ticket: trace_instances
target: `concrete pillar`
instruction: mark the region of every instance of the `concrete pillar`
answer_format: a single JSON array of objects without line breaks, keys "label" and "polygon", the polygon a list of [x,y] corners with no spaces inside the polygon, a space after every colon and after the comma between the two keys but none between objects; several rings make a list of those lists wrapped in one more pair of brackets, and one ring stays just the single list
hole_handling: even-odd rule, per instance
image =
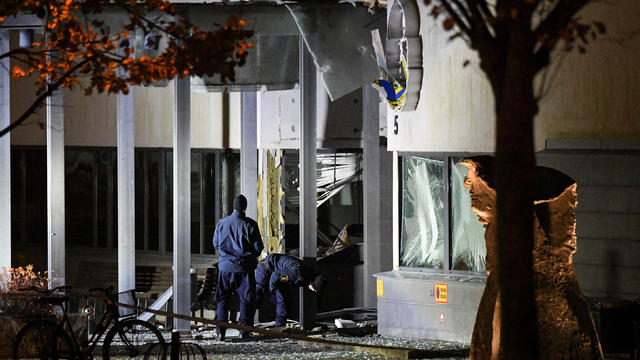
[{"label": "concrete pillar", "polygon": [[[3,250],[0,254],[0,270],[11,267],[11,205],[11,180],[10,133],[0,137],[0,246]],[[10,58],[7,57],[0,60],[0,130],[8,127],[11,121],[10,116]],[[9,45],[9,30],[0,30],[0,54],[6,53],[10,50]]]},{"label": "concrete pillar", "polygon": [[258,174],[257,169],[257,118],[258,114],[257,97],[257,92],[243,92],[241,99],[241,153],[240,157],[241,165],[241,192],[247,199],[247,204],[246,215],[251,218],[257,221],[257,178]]},{"label": "concrete pillar", "polygon": [[380,173],[379,112],[379,99],[378,92],[369,85],[363,85],[363,125],[362,129],[363,137],[363,188],[364,250],[365,254],[364,265],[364,307],[375,307],[377,303],[376,294],[376,281],[372,275],[381,271],[380,256],[381,231],[380,226],[381,219],[380,198]]},{"label": "concrete pillar", "polygon": [[[117,203],[118,229],[117,233],[118,243],[118,292],[135,289],[135,157],[134,152],[135,130],[135,109],[134,96],[135,88],[131,87],[127,95],[117,94]],[[125,301],[128,299],[124,298],[119,301]]]},{"label": "concrete pillar", "polygon": [[[317,254],[317,211],[316,204],[317,200],[316,183],[316,149],[317,145],[316,124],[317,120],[316,115],[317,75],[315,66],[310,53],[300,35],[300,56],[299,65],[301,100],[300,104],[301,108],[300,129],[300,199],[299,212],[300,256],[307,265],[315,267]],[[316,298],[309,290],[303,287],[300,291],[300,324],[303,329],[310,329],[315,325],[316,307]]]},{"label": "concrete pillar", "polygon": [[398,152],[394,150],[393,154],[392,165],[393,169],[392,172],[393,176],[392,189],[393,198],[392,207],[393,231],[393,270],[398,269],[400,265],[400,192],[399,194],[400,185],[399,174],[400,168]]},{"label": "concrete pillar", "polygon": [[47,124],[46,128],[47,148],[47,209],[48,231],[48,262],[49,288],[65,285],[65,167],[64,144],[64,102],[62,89],[59,89],[46,99]]},{"label": "concrete pillar", "polygon": [[[173,128],[173,219],[174,228],[173,241],[173,309],[175,313],[189,315],[191,301],[190,296],[190,263],[191,243],[190,214],[191,210],[190,203],[191,198],[190,189],[191,162],[190,157],[190,81],[189,77],[174,79],[174,105]],[[174,318],[174,330],[187,331],[191,328],[189,321]]]}]

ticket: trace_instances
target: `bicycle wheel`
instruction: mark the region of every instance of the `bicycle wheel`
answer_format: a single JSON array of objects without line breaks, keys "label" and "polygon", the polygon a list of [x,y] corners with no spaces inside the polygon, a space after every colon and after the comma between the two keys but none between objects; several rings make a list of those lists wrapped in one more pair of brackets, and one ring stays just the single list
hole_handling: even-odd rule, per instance
[{"label": "bicycle wheel", "polygon": [[123,321],[112,327],[106,335],[103,343],[102,352],[103,359],[107,360],[112,358],[125,356],[130,358],[134,358],[143,356],[149,347],[159,344],[159,348],[156,347],[154,354],[159,354],[158,358],[164,359],[166,355],[166,345],[161,333],[155,326],[147,322],[135,319]]},{"label": "bicycle wheel", "polygon": [[62,327],[50,321],[34,321],[24,326],[18,333],[14,341],[13,353],[14,359],[70,359],[72,354],[72,349],[71,340]]}]

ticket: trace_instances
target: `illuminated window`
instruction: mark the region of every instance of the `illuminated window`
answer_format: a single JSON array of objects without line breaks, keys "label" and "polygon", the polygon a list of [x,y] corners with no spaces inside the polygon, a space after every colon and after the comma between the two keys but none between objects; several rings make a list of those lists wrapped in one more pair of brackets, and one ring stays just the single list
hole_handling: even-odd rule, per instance
[{"label": "illuminated window", "polygon": [[464,182],[468,169],[456,162],[462,158],[450,158],[450,203],[451,225],[451,268],[454,270],[463,270],[477,272],[485,272],[486,243],[484,237],[484,230],[471,206],[471,198],[469,192],[464,186]]},{"label": "illuminated window", "polygon": [[486,247],[484,237],[484,230],[472,209],[470,195],[464,184],[467,168],[456,163],[462,157],[454,157],[447,154],[438,154],[426,157],[410,155],[402,157],[402,186],[400,262],[401,267],[476,272],[485,272]]},{"label": "illuminated window", "polygon": [[408,156],[403,159],[402,221],[401,256],[401,266],[422,267],[438,269],[443,269],[444,263],[444,213],[445,209],[443,187],[443,161],[412,156]]}]

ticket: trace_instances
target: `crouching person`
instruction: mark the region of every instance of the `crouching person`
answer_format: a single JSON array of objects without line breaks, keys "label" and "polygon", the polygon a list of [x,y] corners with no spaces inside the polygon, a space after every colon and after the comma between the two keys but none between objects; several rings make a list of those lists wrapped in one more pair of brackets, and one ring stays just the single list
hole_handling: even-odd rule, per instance
[{"label": "crouching person", "polygon": [[326,283],[326,279],[312,268],[307,266],[298,258],[281,254],[269,254],[264,261],[259,263],[256,270],[256,304],[259,305],[263,297],[271,294],[275,294],[276,300],[276,317],[275,326],[280,327],[286,325],[287,318],[291,301],[291,293],[294,287],[306,287],[310,290],[316,293],[321,293]]},{"label": "crouching person", "polygon": [[[253,318],[255,302],[255,270],[258,263],[257,259],[263,249],[263,245],[258,226],[256,222],[245,215],[248,200],[242,195],[238,195],[234,200],[234,213],[220,220],[216,227],[213,241],[215,249],[219,252],[218,273],[218,279],[216,293],[217,304],[216,313],[216,320],[224,322],[228,320],[227,302],[235,289],[238,294],[240,302],[240,313],[238,322],[243,325],[253,326]],[[217,327],[218,340],[225,340],[225,328]],[[241,330],[241,338],[247,338],[249,334]]]}]

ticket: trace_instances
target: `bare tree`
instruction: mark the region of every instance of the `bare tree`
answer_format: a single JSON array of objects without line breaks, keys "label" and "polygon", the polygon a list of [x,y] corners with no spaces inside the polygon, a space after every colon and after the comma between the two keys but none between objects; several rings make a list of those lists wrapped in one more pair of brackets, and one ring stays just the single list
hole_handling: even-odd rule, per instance
[{"label": "bare tree", "polygon": [[553,50],[570,51],[575,48],[582,53],[589,38],[606,30],[601,22],[581,23],[575,15],[591,0],[424,0],[426,5],[430,5],[432,18],[441,19],[445,30],[452,32],[451,39],[460,38],[479,54],[481,68],[489,81],[495,100],[496,136],[495,184],[497,193],[498,283],[501,301],[500,356],[505,359],[536,359],[538,350],[532,254],[533,248],[533,207],[535,183],[535,163],[533,121],[538,111],[538,98],[534,89],[534,78],[550,65]]}]

